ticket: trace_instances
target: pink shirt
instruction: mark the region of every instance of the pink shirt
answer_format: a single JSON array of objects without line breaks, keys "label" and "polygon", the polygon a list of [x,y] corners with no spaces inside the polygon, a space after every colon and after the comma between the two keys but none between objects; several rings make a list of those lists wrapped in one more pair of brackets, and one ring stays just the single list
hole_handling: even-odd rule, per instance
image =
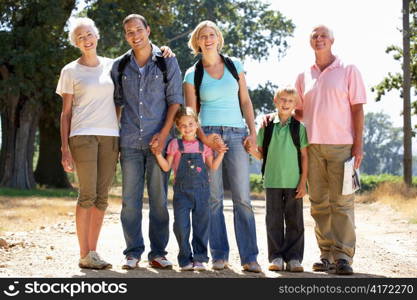
[{"label": "pink shirt", "polygon": [[[169,144],[167,150],[167,155],[175,156],[174,157],[172,165],[172,166],[175,176],[179,166],[181,155],[181,151],[180,153],[177,139],[173,139]],[[197,140],[191,142],[183,140],[184,148],[184,153],[198,153],[199,151],[199,144]],[[211,149],[205,145],[204,146],[203,157],[204,163],[206,158],[206,157],[213,156],[213,153]]]},{"label": "pink shirt", "polygon": [[366,103],[366,90],[359,70],[353,65],[344,65],[337,57],[335,61],[322,72],[320,70],[317,65],[314,65],[307,71],[298,75],[295,86],[300,96],[301,101],[297,104],[297,109],[303,110],[303,121],[306,127],[309,144],[353,144],[354,131],[352,122],[351,105]]}]

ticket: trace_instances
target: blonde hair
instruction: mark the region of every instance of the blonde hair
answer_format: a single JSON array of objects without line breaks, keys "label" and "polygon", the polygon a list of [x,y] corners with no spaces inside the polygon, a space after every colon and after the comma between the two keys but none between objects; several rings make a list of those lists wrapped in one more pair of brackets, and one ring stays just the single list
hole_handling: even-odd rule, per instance
[{"label": "blonde hair", "polygon": [[82,26],[86,26],[91,27],[94,33],[98,39],[100,38],[99,31],[95,24],[95,23],[92,19],[85,17],[82,17],[78,18],[70,19],[69,24],[70,22],[69,29],[69,40],[72,46],[77,47],[76,44],[76,39],[75,32],[78,28]]},{"label": "blonde hair", "polygon": [[180,107],[176,113],[174,119],[176,125],[178,126],[178,123],[180,119],[184,116],[188,116],[193,117],[197,124],[199,124],[198,116],[197,115],[191,107],[181,106]]},{"label": "blonde hair", "polygon": [[290,86],[285,86],[287,87],[280,88],[277,90],[274,96],[274,100],[276,100],[280,98],[284,94],[289,96],[296,100],[297,103],[299,100],[299,96],[297,91],[294,87]]},{"label": "blonde hair", "polygon": [[197,26],[192,32],[190,36],[190,38],[188,42],[188,46],[192,51],[192,52],[196,57],[200,52],[201,54],[201,49],[198,45],[198,41],[200,33],[203,28],[208,27],[213,28],[219,40],[218,47],[217,51],[218,50],[219,52],[222,48],[224,44],[224,39],[222,33],[218,27],[214,22],[207,20],[200,22]]}]

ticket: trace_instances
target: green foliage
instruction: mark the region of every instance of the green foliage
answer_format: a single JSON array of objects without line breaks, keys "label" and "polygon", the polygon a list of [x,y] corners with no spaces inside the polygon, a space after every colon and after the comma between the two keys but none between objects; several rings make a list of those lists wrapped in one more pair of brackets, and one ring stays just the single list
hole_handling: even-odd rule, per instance
[{"label": "green foliage", "polygon": [[[417,96],[417,1],[410,1],[410,61],[411,85],[414,89],[414,96]],[[377,85],[370,90],[377,92],[376,101],[380,101],[382,97],[388,92],[392,90],[397,90],[401,91],[401,98],[402,96],[402,88],[403,78],[402,73],[394,73],[389,72],[387,76]],[[395,60],[402,62],[403,53],[402,48],[395,45],[392,45],[386,48],[386,53],[392,53]],[[417,99],[412,102],[412,113],[417,115]]]},{"label": "green foliage", "polygon": [[72,198],[77,197],[77,191],[73,189],[38,189],[26,190],[7,188],[0,188],[0,196],[13,197],[44,197],[48,198],[63,197],[70,197]]},{"label": "green foliage", "polygon": [[264,191],[263,184],[262,174],[250,174],[250,188],[251,192],[256,192],[260,193]]},{"label": "green foliage", "polygon": [[250,96],[256,114],[269,113],[274,111],[275,107],[273,103],[273,99],[275,91],[278,87],[268,80],[264,85],[260,85],[255,89],[249,91]]},{"label": "green foliage", "polygon": [[393,125],[388,115],[381,113],[366,113],[365,119],[364,138],[364,159],[360,169],[367,174],[377,174],[386,173],[399,175],[402,170],[402,156],[400,152],[402,148],[402,129],[393,127]]},{"label": "green foliage", "polygon": [[[369,191],[373,190],[379,185],[383,183],[389,182],[392,183],[399,183],[403,182],[403,178],[401,176],[397,176],[389,174],[371,175],[361,174],[361,192]],[[413,177],[412,185],[417,187],[417,177]]]}]

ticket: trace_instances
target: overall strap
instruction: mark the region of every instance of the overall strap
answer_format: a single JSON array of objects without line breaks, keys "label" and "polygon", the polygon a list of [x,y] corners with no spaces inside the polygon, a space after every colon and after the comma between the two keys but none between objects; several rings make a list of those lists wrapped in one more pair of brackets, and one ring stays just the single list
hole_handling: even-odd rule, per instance
[{"label": "overall strap", "polygon": [[185,151],[183,141],[182,139],[177,139],[179,150],[181,153],[181,154]]},{"label": "overall strap", "polygon": [[198,141],[200,154],[201,153],[205,152],[204,151],[204,144],[199,140]]}]

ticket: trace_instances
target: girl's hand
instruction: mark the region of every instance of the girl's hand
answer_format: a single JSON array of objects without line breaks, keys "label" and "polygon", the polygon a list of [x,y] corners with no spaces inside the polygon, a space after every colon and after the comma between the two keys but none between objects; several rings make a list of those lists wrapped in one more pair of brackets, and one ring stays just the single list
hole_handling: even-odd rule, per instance
[{"label": "girl's hand", "polygon": [[215,133],[213,133],[208,135],[207,134],[208,146],[211,148],[215,151],[220,153],[221,152],[226,152],[228,149],[227,145],[224,142],[220,135]]},{"label": "girl's hand", "polygon": [[303,198],[306,194],[306,183],[304,182],[300,182],[297,187],[296,189],[296,193],[295,197],[296,199]]},{"label": "girl's hand", "polygon": [[74,173],[74,165],[72,156],[70,151],[68,150],[63,150],[62,152],[62,156],[61,163],[64,169],[64,171],[72,173],[73,171]]}]

